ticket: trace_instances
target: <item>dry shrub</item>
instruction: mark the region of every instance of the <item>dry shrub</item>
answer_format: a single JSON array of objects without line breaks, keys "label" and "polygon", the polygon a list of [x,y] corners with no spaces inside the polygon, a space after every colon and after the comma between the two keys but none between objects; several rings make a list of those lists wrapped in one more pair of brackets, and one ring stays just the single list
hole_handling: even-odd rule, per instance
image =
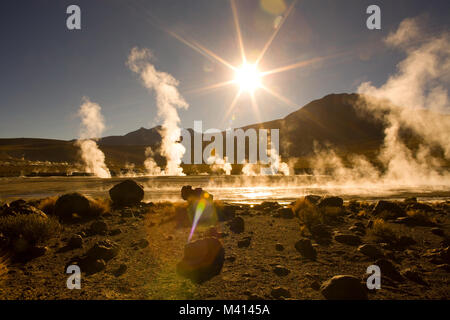
[{"label": "dry shrub", "polygon": [[394,229],[390,226],[382,219],[375,219],[372,228],[368,229],[368,236],[374,238],[377,242],[396,243],[398,239],[398,238],[397,234]]},{"label": "dry shrub", "polygon": [[37,208],[44,212],[44,213],[48,215],[52,215],[54,212],[55,205],[58,198],[58,196],[52,196],[54,197],[49,197],[42,200],[41,200],[37,206]]},{"label": "dry shrub", "polygon": [[89,199],[90,205],[90,214],[93,216],[100,216],[106,213],[110,212],[111,207],[110,205],[110,201],[105,199]]},{"label": "dry shrub", "polygon": [[357,215],[360,217],[367,217],[369,216],[369,212],[366,210],[360,210]]},{"label": "dry shrub", "polygon": [[301,198],[297,200],[292,209],[294,213],[298,218],[301,224],[305,225],[309,229],[316,225],[324,223],[324,215],[320,212],[316,206],[304,198]]},{"label": "dry shrub", "polygon": [[33,214],[26,215],[24,214],[20,214],[15,216],[0,217],[0,234],[2,234],[10,241],[16,239],[22,238],[27,241],[31,245],[35,245],[43,243],[57,235],[61,231],[61,226],[55,217],[50,217],[46,218]]},{"label": "dry shrub", "polygon": [[419,224],[424,226],[436,224],[436,219],[431,217],[430,216],[427,212],[416,210],[409,210],[408,212],[407,210],[407,215],[412,218]]}]

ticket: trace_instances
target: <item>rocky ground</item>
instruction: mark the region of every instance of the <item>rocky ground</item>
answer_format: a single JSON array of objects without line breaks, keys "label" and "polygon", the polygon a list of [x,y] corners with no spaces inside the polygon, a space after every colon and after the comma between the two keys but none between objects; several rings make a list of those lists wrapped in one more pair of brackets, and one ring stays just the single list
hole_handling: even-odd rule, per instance
[{"label": "rocky ground", "polygon": [[[217,219],[204,219],[196,229],[190,243],[198,243],[185,251],[191,230],[190,223],[186,223],[188,211],[186,202],[145,204],[113,206],[94,219],[85,220],[62,221],[62,231],[46,242],[40,253],[27,261],[18,260],[6,245],[0,263],[0,299],[325,299],[342,298],[367,299],[449,299],[450,291],[449,260],[450,203],[444,201],[426,204],[410,199],[398,203],[390,202],[369,203],[352,201],[343,203],[339,198],[306,197],[287,207],[271,201],[252,206],[215,203]],[[68,290],[66,266],[77,263],[82,269],[81,290]],[[371,265],[378,265],[381,270],[381,289],[369,291],[366,286],[366,269]],[[191,255],[203,254],[202,250],[212,250],[213,261],[202,262],[202,266],[195,270],[197,257],[187,257]],[[309,218],[318,212],[330,218],[314,222]],[[180,266],[183,257],[188,266]],[[205,279],[198,280],[199,273]]]}]

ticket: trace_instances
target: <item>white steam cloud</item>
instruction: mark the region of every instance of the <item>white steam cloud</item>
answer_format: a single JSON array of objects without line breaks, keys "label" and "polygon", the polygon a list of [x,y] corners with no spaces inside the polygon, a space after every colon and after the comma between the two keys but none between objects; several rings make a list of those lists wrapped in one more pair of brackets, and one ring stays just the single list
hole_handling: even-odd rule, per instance
[{"label": "white steam cloud", "polygon": [[[171,175],[184,175],[182,168],[180,166],[182,158],[185,152],[184,146],[179,142],[181,134],[181,130],[179,126],[180,119],[178,115],[177,108],[188,109],[188,104],[179,93],[177,89],[179,82],[170,74],[156,70],[154,66],[149,62],[153,56],[148,49],[140,49],[136,47],[132,49],[128,58],[127,64],[132,71],[140,75],[143,84],[146,88],[155,92],[158,111],[158,117],[163,120],[161,134],[162,138],[161,151],[162,155],[166,158],[167,162],[165,170],[160,174]],[[156,162],[151,157],[151,160],[147,159],[146,171],[155,169]]]},{"label": "white steam cloud", "polygon": [[207,162],[211,167],[212,172],[217,173],[225,173],[225,175],[231,175],[232,167],[232,166],[228,161],[228,157],[224,157],[223,159],[215,155],[211,155],[207,160]]},{"label": "white steam cloud", "polygon": [[[407,57],[397,65],[397,72],[389,77],[385,84],[377,88],[370,82],[361,83],[357,92],[363,95],[360,105],[382,119],[386,126],[384,142],[380,154],[376,160],[384,166],[383,171],[376,168],[363,157],[355,157],[348,159],[346,166],[334,152],[319,152],[315,160],[317,173],[324,173],[324,170],[332,168],[332,175],[339,182],[359,181],[366,183],[371,182],[375,183],[405,185],[450,185],[450,176],[446,164],[450,158],[450,104],[447,90],[450,83],[450,34],[446,32],[436,36],[427,35],[418,18],[403,20],[397,30],[384,39],[387,45],[405,52]],[[411,149],[411,143],[407,143],[402,132],[406,129],[413,133],[412,140],[416,147]]]},{"label": "white steam cloud", "polygon": [[92,102],[87,98],[83,98],[83,102],[78,113],[82,120],[80,128],[79,137],[75,144],[80,147],[81,155],[84,165],[84,169],[87,173],[91,173],[101,178],[110,178],[111,176],[110,172],[105,163],[105,157],[103,153],[99,148],[95,140],[100,137],[105,127],[104,124],[104,119],[101,113],[101,107],[97,104]]}]

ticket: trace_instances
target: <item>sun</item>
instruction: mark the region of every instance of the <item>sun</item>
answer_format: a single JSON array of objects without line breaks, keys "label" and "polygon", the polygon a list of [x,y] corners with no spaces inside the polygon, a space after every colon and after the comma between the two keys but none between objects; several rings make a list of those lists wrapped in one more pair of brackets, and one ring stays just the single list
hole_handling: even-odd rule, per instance
[{"label": "sun", "polygon": [[241,67],[236,70],[235,77],[235,82],[239,85],[242,92],[246,91],[247,92],[254,92],[257,88],[261,87],[261,80],[262,76],[255,64],[244,63]]}]

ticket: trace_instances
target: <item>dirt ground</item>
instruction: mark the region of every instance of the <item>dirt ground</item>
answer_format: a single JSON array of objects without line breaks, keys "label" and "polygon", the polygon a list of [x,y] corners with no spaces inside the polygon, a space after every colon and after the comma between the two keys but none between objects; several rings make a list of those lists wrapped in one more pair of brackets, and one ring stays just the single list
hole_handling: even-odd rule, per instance
[{"label": "dirt ground", "polygon": [[[301,226],[297,217],[281,217],[277,213],[280,205],[258,206],[241,205],[234,215],[242,217],[245,223],[245,231],[239,234],[232,232],[226,222],[218,222],[214,225],[225,250],[225,261],[220,274],[199,285],[177,274],[176,267],[181,258],[190,233],[190,227],[178,227],[171,204],[167,203],[152,206],[144,205],[131,208],[113,210],[99,219],[107,224],[106,235],[89,235],[87,231],[93,221],[64,226],[60,236],[49,241],[47,253],[26,263],[3,260],[3,269],[0,273],[0,299],[275,299],[272,290],[277,287],[282,287],[290,293],[290,299],[324,299],[320,289],[322,283],[336,275],[352,275],[364,281],[367,267],[376,261],[359,252],[358,245],[349,245],[332,240],[329,244],[320,244],[312,239],[312,243],[317,252],[317,260],[311,260],[304,257],[297,251],[295,244],[299,239],[309,235],[301,232]],[[402,281],[395,281],[382,276],[381,289],[369,291],[369,299],[450,299],[450,281],[448,264],[438,264],[431,259],[430,250],[443,248],[447,244],[443,243],[450,231],[449,210],[450,205],[444,202],[432,204],[439,207],[439,212],[432,215],[444,235],[437,235],[431,232],[432,226],[407,226],[392,222],[387,222],[393,229],[414,239],[416,243],[401,249],[394,249],[378,243],[385,257],[394,263],[399,272],[411,267],[420,277],[420,281],[406,278]],[[98,241],[108,239],[118,244],[119,254],[106,263],[106,269],[91,275],[82,274],[80,290],[69,290],[66,286],[67,279],[66,266],[74,257],[82,255]],[[344,204],[347,212],[335,225],[330,226],[332,232],[353,233],[348,229],[359,221],[366,226],[373,217],[350,210],[348,201]],[[65,246],[69,238],[75,234],[83,234],[83,247],[69,250]],[[195,231],[194,240],[203,237],[209,227],[201,226]],[[361,235],[362,244],[375,243],[369,234]],[[246,238],[250,238],[250,246],[239,247],[237,242]],[[126,270],[119,276],[117,271],[121,265],[126,265]],[[281,275],[275,273],[276,266],[287,271]]]}]

